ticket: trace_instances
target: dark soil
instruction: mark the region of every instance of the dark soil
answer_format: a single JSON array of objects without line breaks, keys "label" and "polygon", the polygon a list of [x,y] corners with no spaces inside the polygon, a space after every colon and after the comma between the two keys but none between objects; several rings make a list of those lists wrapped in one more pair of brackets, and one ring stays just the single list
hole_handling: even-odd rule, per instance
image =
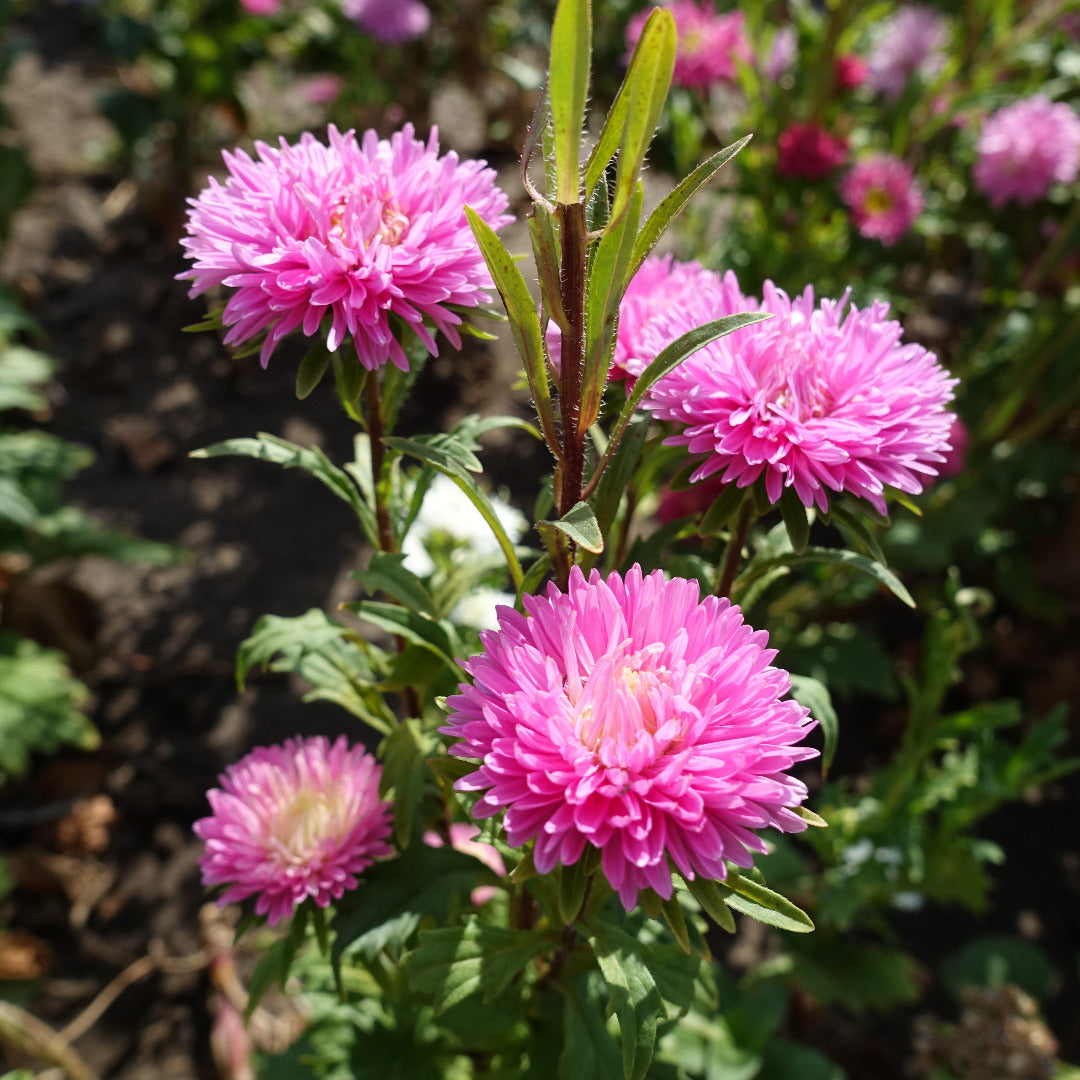
[{"label": "dark soil", "polygon": [[[349,730],[348,718],[330,706],[301,704],[296,684],[266,675],[238,694],[233,677],[234,653],[260,613],[298,614],[316,605],[330,610],[353,593],[348,574],[362,552],[348,510],[307,477],[240,459],[191,460],[188,452],[224,438],[267,431],[347,457],[353,430],[328,390],[299,403],[292,394],[296,358],[282,347],[267,372],[253,358],[233,362],[213,335],[180,333],[206,312],[173,278],[185,268],[162,201],[98,162],[112,135],[94,111],[94,97],[113,77],[90,47],[76,7],[44,4],[15,29],[29,45],[9,79],[4,96],[31,148],[39,182],[0,258],[0,281],[14,289],[46,332],[49,351],[64,363],[47,428],[95,450],[98,459],[71,487],[71,499],[106,522],[185,549],[176,565],[155,568],[88,559],[48,569],[29,595],[49,643],[66,645],[93,692],[93,716],[104,737],[100,752],[55,758],[0,795],[0,842],[14,857],[18,886],[5,911],[10,923],[46,943],[52,959],[27,1004],[34,1014],[59,1030],[118,973],[142,957],[173,958],[122,992],[75,1046],[97,1075],[124,1080],[215,1077],[209,1046],[211,984],[201,957],[199,847],[189,830],[220,770],[252,747],[302,732]],[[902,920],[905,944],[929,967],[954,945],[982,930],[1022,931],[1040,941],[1060,963],[1061,989],[1048,1011],[1067,1058],[1080,1052],[1076,960],[1080,950],[1080,863],[1075,786],[1066,781],[993,818],[986,831],[1010,853],[1007,871],[1000,874],[994,914],[984,923],[947,911]],[[972,677],[1024,698],[1037,716],[1062,698],[1080,707],[1079,643],[1062,628],[1004,625],[993,655],[973,666]],[[464,359],[428,365],[405,425],[429,431],[468,411],[505,412],[516,408],[501,355],[472,350]],[[897,1023],[818,1017],[809,1026],[856,1080],[899,1077],[908,1046],[905,1014]],[[117,815],[103,847],[62,841],[56,827],[19,824],[18,808],[61,814],[75,797],[109,796]],[[488,455],[495,481],[512,487],[544,465],[540,455],[523,461],[515,445]],[[1078,532],[1064,525],[1047,547],[1076,602]],[[868,728],[855,739],[885,753],[891,737]]]}]

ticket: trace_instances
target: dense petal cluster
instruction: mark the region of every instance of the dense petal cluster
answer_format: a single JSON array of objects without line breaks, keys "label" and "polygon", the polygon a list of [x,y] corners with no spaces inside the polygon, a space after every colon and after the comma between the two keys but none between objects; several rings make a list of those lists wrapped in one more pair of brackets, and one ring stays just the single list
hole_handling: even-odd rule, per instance
[{"label": "dense petal cluster", "polygon": [[862,236],[880,241],[886,245],[892,245],[908,230],[925,205],[923,198],[910,167],[893,155],[882,153],[868,158],[856,164],[843,179],[840,186],[841,197],[848,206],[856,226]]},{"label": "dense petal cluster", "polygon": [[369,129],[359,142],[352,131],[343,134],[331,125],[327,146],[306,132],[295,145],[256,143],[257,159],[240,150],[223,154],[230,175],[223,185],[214,179],[190,205],[186,237],[182,242],[194,268],[179,276],[192,281],[192,297],[220,284],[235,290],[223,312],[228,345],[240,345],[266,332],[260,355],[264,367],[279,341],[297,329],[311,337],[328,321],[328,348],[333,351],[351,334],[360,362],[371,371],[390,361],[405,370],[407,356],[391,330],[390,316],[403,319],[432,354],[438,354],[433,331],[442,331],[458,348],[460,317],[446,305],[474,306],[488,299],[491,280],[463,212],[466,203],[495,228],[508,222],[506,195],[494,185],[495,173],[478,161],[460,161],[453,152],[440,158],[435,130],[425,145],[409,125],[385,141]]},{"label": "dense petal cluster", "polygon": [[798,33],[793,25],[785,25],[776,30],[762,68],[763,73],[770,82],[777,82],[795,63],[798,53]]},{"label": "dense petal cluster", "polygon": [[894,100],[901,95],[911,78],[917,73],[925,77],[934,76],[941,68],[949,32],[947,20],[932,8],[922,5],[902,5],[879,29],[867,60],[868,66],[867,82],[872,89]]},{"label": "dense petal cluster", "polygon": [[1026,205],[1044,197],[1053,183],[1072,183],[1080,171],[1080,118],[1070,105],[1064,102],[1054,103],[1044,95],[1035,95],[998,110],[989,117],[981,129],[976,143],[977,159],[973,173],[976,186],[989,197],[993,206],[1000,207],[1013,198]]},{"label": "dense petal cluster", "polygon": [[416,38],[427,32],[431,22],[431,12],[421,0],[342,0],[342,9],[345,15],[357,22],[364,31],[381,42],[392,44],[399,44]]},{"label": "dense petal cluster", "polygon": [[685,878],[723,879],[726,860],[745,868],[766,845],[753,830],[769,827],[800,832],[805,822],[795,811],[807,795],[805,785],[785,773],[794,763],[817,755],[815,749],[797,746],[814,723],[799,703],[780,700],[791,688],[788,673],[772,666],[766,634],[746,626],[738,608],[713,596],[700,601],[698,582],[675,578],[667,582],[659,571],[644,578],[636,566],[624,577],[572,570],[567,594],[550,584],[545,594],[523,598],[527,614],[501,608],[499,629],[482,633],[483,652],[464,665],[473,680],[447,701],[451,714],[443,733],[462,740],[450,753],[482,761],[478,770],[457,782],[458,790],[482,792],[472,812],[481,819],[504,811],[508,842],[519,847],[534,839],[533,860],[541,873],[579,861],[588,844],[601,852],[601,869],[629,911],[640,890],[650,887],[665,898],[672,896],[671,863]]},{"label": "dense petal cluster", "polygon": [[802,177],[813,180],[823,178],[847,159],[847,144],[845,139],[830,133],[816,123],[794,123],[779,135],[777,147],[778,151],[777,168],[780,175],[787,178]]},{"label": "dense petal cluster", "polygon": [[834,60],[834,81],[837,88],[842,91],[851,90],[860,86],[866,81],[869,69],[866,61],[856,54],[852,53],[837,54]]},{"label": "dense petal cluster", "polygon": [[694,482],[716,474],[744,488],[763,476],[766,494],[774,504],[789,485],[805,505],[828,509],[828,492],[846,492],[869,501],[879,512],[886,513],[885,486],[910,494],[920,492],[944,458],[953,414],[947,409],[955,383],[923,346],[903,343],[901,324],[887,318],[888,305],[876,302],[862,311],[842,299],[816,302],[811,286],[793,300],[767,280],[762,301],[740,295],[729,271],[727,299],[719,308],[711,297],[671,314],[667,333],[741,310],[763,310],[775,317],[737,331],[697,352],[653,386],[645,403],[658,417],[683,429],[669,440],[703,459],[691,478]]},{"label": "dense petal cluster", "polygon": [[[666,4],[675,19],[677,31],[677,50],[673,76],[673,84],[693,89],[707,90],[717,82],[735,80],[738,62],[750,62],[753,55],[745,29],[745,14],[740,11],[719,14],[708,0],[673,0]],[[647,7],[632,18],[625,30],[629,57],[653,8]]]},{"label": "dense petal cluster", "polygon": [[255,913],[266,916],[271,926],[290,915],[308,896],[322,908],[359,884],[356,877],[377,859],[394,853],[387,841],[391,831],[390,804],[379,800],[380,766],[361,746],[349,747],[343,735],[333,745],[324,737],[288,739],[283,745],[258,748],[226,770],[219,779],[220,787],[207,792],[213,815],[196,821],[194,831],[207,845],[199,860],[204,886],[228,886],[218,902],[222,904],[256,896]]}]

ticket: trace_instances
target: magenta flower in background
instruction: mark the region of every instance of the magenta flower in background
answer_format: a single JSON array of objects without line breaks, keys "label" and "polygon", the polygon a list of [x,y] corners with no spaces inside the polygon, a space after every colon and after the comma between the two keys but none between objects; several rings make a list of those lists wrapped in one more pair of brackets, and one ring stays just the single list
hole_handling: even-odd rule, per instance
[{"label": "magenta flower in background", "polygon": [[838,54],[834,59],[834,78],[837,88],[841,91],[855,89],[866,81],[869,69],[865,60],[855,53]]},{"label": "magenta flower in background", "polygon": [[779,135],[777,146],[777,170],[780,175],[788,178],[801,177],[814,180],[823,178],[847,159],[847,141],[841,137],[833,135],[815,123],[794,123]]},{"label": "magenta flower in background", "polygon": [[331,73],[319,73],[307,77],[302,84],[302,94],[305,101],[313,105],[327,104],[337,99],[344,88],[344,81],[341,77]]},{"label": "magenta flower in background", "polygon": [[1065,102],[1053,103],[1045,95],[1035,95],[998,110],[985,121],[976,142],[977,160],[972,173],[976,184],[997,209],[1013,198],[1025,205],[1045,197],[1052,183],[1072,183],[1080,171],[1080,118],[1071,106]]},{"label": "magenta flower in background", "polygon": [[854,165],[841,182],[839,190],[861,235],[890,246],[906,233],[923,208],[924,201],[910,168],[897,157],[882,153],[866,159]]},{"label": "magenta flower in background", "polygon": [[460,349],[459,316],[446,305],[473,306],[488,300],[492,282],[463,212],[467,203],[495,229],[509,222],[506,195],[495,186],[495,173],[479,161],[462,161],[452,152],[440,157],[434,129],[426,144],[415,138],[411,124],[385,141],[369,129],[359,142],[352,131],[342,134],[331,124],[327,146],[306,132],[295,145],[255,143],[257,159],[240,150],[223,155],[230,174],[223,185],[215,179],[190,204],[184,248],[194,268],[178,276],[192,281],[191,297],[219,285],[235,290],[223,312],[226,345],[241,345],[266,331],[260,358],[264,367],[280,340],[298,329],[310,338],[328,321],[328,348],[335,351],[350,334],[363,367],[374,370],[389,361],[407,370],[407,355],[391,331],[389,315],[401,317],[433,356],[438,353],[434,332],[441,331]]},{"label": "magenta flower in background", "polygon": [[419,0],[342,0],[342,9],[344,14],[355,21],[368,34],[383,43],[398,44],[412,40],[424,34],[430,27],[431,17],[429,9]]},{"label": "magenta flower in background", "polygon": [[240,6],[246,11],[252,14],[266,16],[277,13],[281,9],[281,4],[280,0],[240,0]]},{"label": "magenta flower in background", "polygon": [[766,648],[767,635],[746,625],[738,608],[712,595],[700,602],[698,582],[630,569],[626,577],[585,575],[575,566],[565,595],[552,582],[544,595],[525,596],[526,616],[504,606],[498,629],[481,633],[483,652],[464,664],[473,681],[446,702],[452,713],[443,733],[462,740],[449,753],[482,761],[478,770],[455,783],[457,790],[483,792],[471,812],[479,819],[504,811],[508,842],[519,847],[535,839],[533,858],[539,872],[578,862],[588,844],[601,852],[602,871],[629,911],[640,890],[651,887],[663,898],[672,897],[671,863],[686,878],[724,879],[726,860],[745,868],[766,846],[753,830],[773,827],[785,832],[801,831],[806,823],[793,811],[806,799],[806,786],[784,771],[818,751],[797,745],[814,725],[801,704],[780,700],[791,688],[788,674],[770,664],[776,652]]},{"label": "magenta flower in background", "polygon": [[949,29],[946,19],[932,8],[922,5],[903,5],[879,27],[868,57],[868,86],[894,100],[900,96],[913,76],[918,73],[924,78],[931,77],[941,70]]},{"label": "magenta flower in background", "polygon": [[322,908],[358,885],[357,877],[377,859],[394,854],[387,841],[391,831],[390,804],[379,800],[380,765],[361,746],[349,747],[343,735],[333,745],[324,737],[288,739],[283,745],[258,748],[233,765],[219,778],[220,787],[207,792],[213,815],[196,821],[192,829],[207,845],[199,861],[204,887],[227,885],[219,905],[256,896],[255,911],[273,925],[290,916],[308,896]]},{"label": "magenta flower in background", "polygon": [[945,452],[945,459],[938,468],[939,476],[943,479],[959,476],[966,468],[966,456],[970,441],[970,433],[967,427],[959,417],[954,417],[949,433],[948,439],[949,445]]},{"label": "magenta flower in background", "polygon": [[[480,829],[476,824],[461,822],[450,823],[448,830],[450,843],[453,849],[477,859],[500,877],[506,876],[506,868],[503,858],[494,846],[476,839],[480,834]],[[475,906],[479,907],[495,896],[498,891],[497,887],[492,885],[482,885],[473,889],[470,895],[470,902]],[[423,842],[430,847],[439,848],[444,846],[444,838],[432,829],[423,834]],[[513,603],[513,596],[508,596],[509,601]]]},{"label": "magenta flower in background", "polygon": [[[737,73],[736,62],[751,62],[753,54],[745,30],[745,16],[743,12],[718,13],[707,0],[699,3],[694,0],[672,0],[667,5],[675,20],[677,31],[677,51],[673,75],[673,84],[693,89],[706,90],[717,82],[734,80]],[[626,29],[627,61],[652,10],[651,6],[633,16]]]},{"label": "magenta flower in background", "polygon": [[877,302],[862,311],[842,300],[816,300],[811,286],[793,300],[766,280],[763,301],[748,297],[732,298],[727,309],[689,305],[671,315],[672,323],[686,329],[740,309],[772,312],[774,318],[737,331],[703,348],[655,384],[645,404],[658,418],[677,424],[682,430],[667,441],[703,458],[690,480],[695,482],[720,473],[727,482],[747,487],[763,476],[767,498],[775,505],[785,487],[792,487],[803,504],[828,510],[828,492],[845,492],[869,501],[880,513],[887,514],[886,485],[912,495],[921,491],[945,457],[953,414],[947,409],[955,383],[927,350],[916,344],[903,344],[900,323],[887,319],[888,305]]},{"label": "magenta flower in background", "polygon": [[771,45],[763,66],[763,73],[769,81],[776,82],[795,62],[797,55],[798,37],[796,29],[790,25],[786,25],[779,28],[774,35]]}]

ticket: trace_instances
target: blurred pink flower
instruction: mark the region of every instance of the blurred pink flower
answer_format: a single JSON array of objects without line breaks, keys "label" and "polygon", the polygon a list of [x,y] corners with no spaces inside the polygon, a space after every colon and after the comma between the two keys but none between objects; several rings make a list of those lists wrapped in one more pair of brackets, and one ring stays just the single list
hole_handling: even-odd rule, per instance
[{"label": "blurred pink flower", "polygon": [[970,440],[969,430],[959,417],[954,417],[948,436],[948,446],[944,452],[945,460],[939,465],[938,472],[941,479],[950,478],[960,475],[966,467],[966,455]]},{"label": "blurred pink flower", "polygon": [[791,688],[788,673],[772,666],[766,635],[745,625],[738,608],[713,596],[700,601],[698,582],[632,569],[625,575],[585,575],[575,566],[565,595],[552,582],[544,595],[525,596],[526,615],[502,607],[499,629],[481,633],[482,653],[464,664],[473,681],[448,700],[450,718],[442,733],[461,740],[449,753],[483,761],[478,770],[456,782],[457,790],[484,792],[472,810],[474,817],[487,818],[503,810],[509,843],[520,847],[534,839],[533,860],[541,873],[579,861],[588,845],[600,851],[602,871],[629,911],[644,888],[672,897],[672,865],[686,878],[724,879],[726,860],[746,868],[766,845],[752,830],[773,827],[785,832],[801,831],[806,824],[794,811],[806,797],[806,785],[784,773],[796,762],[818,755],[815,749],[796,746],[814,725],[801,704],[779,700]]},{"label": "blurred pink flower", "polygon": [[350,334],[362,365],[373,371],[389,361],[406,370],[407,356],[391,330],[390,315],[400,317],[434,356],[438,352],[433,332],[441,331],[460,349],[459,316],[446,305],[474,306],[488,299],[492,282],[463,211],[467,203],[495,229],[509,222],[506,195],[495,186],[495,173],[478,160],[461,162],[453,151],[440,158],[434,128],[426,144],[415,138],[411,124],[385,141],[369,129],[359,143],[351,130],[343,135],[331,124],[327,146],[306,132],[296,145],[256,143],[257,160],[240,150],[223,155],[230,174],[223,186],[215,178],[190,205],[184,249],[195,266],[178,277],[192,281],[191,297],[220,284],[235,290],[223,311],[227,345],[242,345],[266,330],[260,358],[264,367],[280,340],[298,329],[311,338],[329,321],[327,348],[334,352]]},{"label": "blurred pink flower", "polygon": [[281,7],[281,0],[240,0],[241,7],[246,11],[252,14],[266,16],[277,13]]},{"label": "blurred pink flower", "polygon": [[768,81],[775,82],[792,66],[797,57],[798,37],[796,29],[790,25],[786,25],[779,28],[774,35],[769,51],[763,66],[763,73]]},{"label": "blurred pink flower", "polygon": [[431,20],[430,10],[419,0],[342,0],[342,9],[345,15],[357,22],[364,31],[381,42],[391,44],[400,44],[421,36],[428,30]]},{"label": "blurred pink flower", "polygon": [[344,80],[339,76],[329,73],[320,73],[309,77],[302,83],[302,93],[305,101],[314,105],[327,104],[335,100],[340,94],[344,87]]},{"label": "blurred pink flower", "polygon": [[207,792],[213,815],[196,821],[192,829],[207,845],[199,861],[204,887],[227,885],[219,905],[256,896],[255,911],[273,925],[292,915],[296,907],[310,897],[322,908],[358,885],[357,876],[379,858],[394,854],[387,840],[391,832],[390,804],[379,800],[380,766],[361,746],[349,747],[343,735],[333,745],[324,737],[289,739],[282,745],[258,748],[228,768],[219,779],[221,786]]},{"label": "blurred pink flower", "polygon": [[866,81],[868,74],[868,65],[863,58],[853,53],[835,55],[834,62],[834,78],[837,88],[841,90],[848,90],[855,89]]},{"label": "blurred pink flower", "polygon": [[[647,257],[633,277],[620,304],[618,329],[611,371],[612,379],[625,379],[630,386],[663,348],[679,335],[674,333],[667,341],[649,333],[649,328],[654,319],[671,306],[677,306],[691,294],[720,292],[722,285],[719,276],[694,262],[681,262],[668,255]],[[561,360],[561,330],[552,322],[548,327],[547,342],[553,365],[558,372]]]},{"label": "blurred pink flower", "polygon": [[909,166],[894,156],[882,153],[866,159],[854,165],[841,182],[839,190],[861,235],[891,246],[908,230],[924,206],[924,200]]},{"label": "blurred pink flower", "polygon": [[[677,52],[673,76],[673,84],[693,89],[706,90],[717,82],[735,80],[738,62],[751,62],[753,55],[745,30],[745,14],[741,11],[719,14],[707,0],[699,3],[694,0],[672,0],[666,4],[674,17],[677,29]],[[652,10],[651,5],[634,16],[626,27],[627,61]]]},{"label": "blurred pink flower", "polygon": [[912,77],[917,73],[924,77],[931,77],[941,70],[949,29],[946,19],[929,6],[905,4],[881,24],[868,57],[868,84],[874,90],[894,100],[900,96]]},{"label": "blurred pink flower", "polygon": [[[506,873],[505,863],[497,849],[491,844],[480,842],[475,839],[480,833],[480,828],[473,823],[456,822],[449,825],[450,842],[453,849],[476,858],[500,877],[504,877]],[[496,886],[484,885],[472,890],[470,900],[473,905],[479,907],[495,896],[498,890]],[[426,845],[437,848],[444,846],[443,838],[432,829],[424,833],[423,840]]]},{"label": "blurred pink flower", "polygon": [[685,490],[674,490],[666,487],[661,494],[655,517],[662,524],[692,516],[696,516],[705,512],[728,485],[720,476],[714,476],[693,484]]},{"label": "blurred pink flower", "polygon": [[1044,197],[1053,183],[1072,183],[1080,171],[1080,118],[1070,105],[1064,102],[1054,103],[1044,95],[1035,95],[998,110],[984,122],[976,143],[977,160],[973,172],[976,186],[989,197],[992,205],[998,209],[1012,198],[1026,205]]},{"label": "blurred pink flower", "polygon": [[847,159],[847,141],[841,137],[831,134],[818,125],[812,123],[794,123],[779,135],[777,146],[777,170],[780,175],[787,178],[802,177],[813,180],[823,178]]},{"label": "blurred pink flower", "polygon": [[917,344],[901,344],[902,326],[887,318],[888,306],[877,302],[862,311],[843,298],[816,302],[811,286],[793,300],[767,280],[762,303],[740,295],[729,271],[731,293],[723,308],[690,304],[672,314],[668,332],[740,310],[772,312],[775,318],[741,329],[700,350],[659,381],[650,391],[645,404],[658,417],[683,429],[667,441],[703,458],[690,480],[695,482],[720,473],[725,481],[746,488],[763,476],[767,498],[775,505],[785,487],[792,487],[803,504],[828,510],[828,492],[845,492],[869,501],[881,514],[887,513],[886,485],[910,494],[919,493],[944,459],[953,414],[946,409],[955,384],[932,354]]}]

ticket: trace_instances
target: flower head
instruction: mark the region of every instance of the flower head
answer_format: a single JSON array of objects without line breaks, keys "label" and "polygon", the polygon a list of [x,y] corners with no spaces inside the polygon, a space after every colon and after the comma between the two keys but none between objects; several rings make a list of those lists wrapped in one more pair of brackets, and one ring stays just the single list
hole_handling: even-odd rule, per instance
[{"label": "flower head", "polygon": [[464,664],[473,680],[447,701],[452,714],[443,733],[462,740],[450,753],[482,761],[477,771],[457,782],[458,790],[483,792],[473,809],[474,817],[487,818],[504,809],[508,841],[518,847],[534,839],[533,860],[541,872],[576,863],[588,844],[600,851],[603,872],[629,911],[641,890],[650,887],[665,899],[673,895],[669,860],[685,878],[723,879],[726,859],[745,868],[765,845],[753,830],[772,826],[784,832],[800,831],[805,823],[793,810],[806,798],[806,787],[784,771],[818,751],[796,745],[814,725],[801,705],[781,699],[791,686],[787,673],[773,666],[766,634],[747,627],[737,607],[713,596],[700,601],[698,582],[676,578],[666,582],[659,570],[644,578],[636,566],[625,577],[572,570],[567,594],[551,584],[544,595],[525,596],[526,614],[501,608],[499,630],[482,633],[483,652]]},{"label": "flower head", "polygon": [[[673,75],[673,84],[693,89],[707,90],[717,82],[734,80],[737,62],[750,62],[753,56],[745,30],[745,16],[743,12],[717,13],[711,3],[692,0],[672,0],[667,5],[675,20],[677,32],[677,50]],[[651,11],[651,7],[636,14],[627,26],[626,39],[629,56],[638,40]]]},{"label": "flower head", "polygon": [[379,800],[380,767],[361,746],[349,747],[343,735],[333,745],[324,737],[288,739],[283,745],[258,748],[227,769],[219,779],[221,787],[207,792],[213,815],[195,822],[193,829],[207,846],[199,861],[204,886],[226,885],[220,904],[257,896],[255,910],[273,926],[309,897],[322,908],[357,885],[357,876],[377,859],[394,853],[387,841],[391,831],[390,804]]},{"label": "flower head", "polygon": [[830,133],[815,123],[794,123],[779,135],[777,170],[782,177],[802,177],[813,180],[823,178],[847,159],[847,143],[843,138]]},{"label": "flower head", "polygon": [[973,173],[977,187],[988,196],[994,207],[1001,207],[1012,198],[1026,205],[1044,197],[1053,183],[1072,183],[1080,171],[1080,118],[1070,105],[1063,102],[1053,103],[1045,95],[1036,95],[998,110],[990,116],[983,126],[976,143],[977,159]]},{"label": "flower head", "polygon": [[495,173],[477,161],[461,162],[453,152],[440,158],[435,130],[426,144],[416,139],[410,124],[386,141],[369,129],[360,140],[331,126],[327,146],[306,132],[295,145],[256,143],[256,160],[240,150],[223,154],[230,175],[223,185],[214,179],[190,205],[186,237],[182,242],[194,267],[179,277],[192,280],[192,297],[220,284],[235,290],[223,311],[227,345],[239,345],[266,331],[260,357],[264,367],[277,344],[297,328],[310,338],[328,321],[328,347],[332,352],[351,334],[360,362],[371,371],[390,361],[406,370],[407,356],[391,330],[390,316],[402,319],[432,354],[438,354],[433,331],[441,331],[459,348],[458,317],[447,305],[475,306],[488,298],[491,280],[463,212],[466,202],[494,228],[509,222],[507,197],[494,185]]},{"label": "flower head", "polygon": [[894,99],[900,97],[911,78],[917,73],[925,77],[933,76],[941,69],[948,35],[948,23],[942,15],[928,6],[904,4],[881,25],[868,58],[868,84],[874,90]]},{"label": "flower head", "polygon": [[909,166],[894,156],[882,153],[875,155],[856,164],[843,179],[840,186],[840,194],[851,211],[852,217],[861,235],[867,238],[879,240],[887,246],[894,244],[909,228],[923,208],[924,200]]},{"label": "flower head", "polygon": [[794,26],[786,25],[779,28],[774,35],[763,66],[763,73],[769,81],[776,82],[788,71],[795,62],[798,51],[798,35]]},{"label": "flower head", "polygon": [[951,478],[961,475],[966,467],[966,459],[970,441],[970,433],[967,427],[959,417],[954,417],[950,428],[948,440],[948,448],[944,451],[945,459],[940,465],[938,471],[940,477],[944,479]]},{"label": "flower head", "polygon": [[784,487],[793,487],[802,504],[828,510],[828,492],[846,492],[869,501],[879,512],[886,514],[885,485],[910,494],[919,492],[943,460],[953,416],[947,409],[954,384],[932,354],[917,344],[903,344],[901,324],[887,318],[888,305],[877,302],[861,310],[842,299],[816,302],[812,287],[793,299],[766,280],[763,301],[741,296],[729,271],[730,299],[723,309],[688,306],[671,317],[687,328],[741,309],[771,312],[774,318],[741,329],[703,348],[656,383],[645,402],[655,415],[683,428],[668,441],[703,457],[691,480],[695,482],[721,472],[726,481],[745,488],[763,476],[767,498],[776,504]]},{"label": "flower head", "polygon": [[863,58],[853,53],[844,53],[834,57],[834,80],[837,88],[841,90],[849,90],[857,88],[866,81],[868,74],[868,65]]},{"label": "flower head", "polygon": [[431,20],[430,10],[420,0],[342,0],[342,9],[345,15],[357,22],[364,31],[379,41],[389,44],[399,44],[421,36],[428,30]]}]

